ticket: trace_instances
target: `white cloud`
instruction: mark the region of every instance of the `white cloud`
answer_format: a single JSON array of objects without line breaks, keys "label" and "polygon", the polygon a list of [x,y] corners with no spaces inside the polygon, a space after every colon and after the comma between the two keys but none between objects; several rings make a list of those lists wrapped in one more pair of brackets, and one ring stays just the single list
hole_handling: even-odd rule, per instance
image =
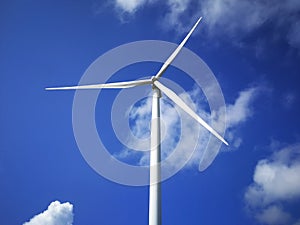
[{"label": "white cloud", "polygon": [[253,87],[239,93],[239,97],[235,100],[234,104],[230,105],[227,106],[226,111],[227,123],[226,123],[228,128],[234,127],[235,126],[240,123],[245,121],[250,117],[251,117],[253,112],[250,106],[252,102],[257,95],[259,91],[259,87]]},{"label": "white cloud", "polygon": [[245,1],[233,0],[205,0],[201,6],[201,12],[205,18],[205,20],[208,25],[209,31],[211,34],[215,34],[218,30],[222,33],[229,35],[232,37],[238,35],[243,35],[243,34],[253,30],[260,26],[270,17],[273,12],[272,5],[269,5],[267,1],[263,2],[259,1],[254,2],[249,0]]},{"label": "white cloud", "polygon": [[68,202],[64,203],[60,203],[59,201],[53,201],[48,207],[48,209],[41,213],[33,217],[29,222],[26,222],[22,225],[72,225],[73,221],[73,206],[72,204]]},{"label": "white cloud", "polygon": [[[134,107],[133,107],[129,113],[129,117],[135,124],[131,127],[133,128],[132,131],[135,136],[139,138],[144,138],[149,137],[150,133],[150,129],[149,122],[151,119],[151,114],[152,100],[151,98],[147,98],[146,100],[142,102],[140,106]],[[144,122],[144,121],[149,121],[145,123]]]},{"label": "white cloud", "polygon": [[[267,24],[272,24],[271,32],[273,33],[272,38],[279,37],[287,42],[291,46],[300,49],[300,29],[299,23],[300,17],[299,13],[300,9],[300,4],[298,0],[272,1],[232,0],[168,0],[163,2],[156,0],[114,0],[115,7],[126,13],[133,14],[144,6],[148,6],[152,4],[160,4],[166,7],[166,13],[162,15],[165,29],[175,29],[181,33],[189,29],[196,19],[203,15],[203,21],[202,25],[206,32],[209,36],[225,37],[229,38],[233,42],[237,41],[240,42],[242,38],[263,27]],[[261,38],[257,41],[262,45]],[[122,12],[119,16],[122,20]]]},{"label": "white cloud", "polygon": [[231,147],[238,148],[242,143],[242,138],[237,135],[237,130],[241,124],[245,122],[249,119],[250,119],[254,112],[253,109],[252,104],[256,98],[256,97],[260,95],[264,87],[260,86],[254,86],[252,87],[247,89],[240,92],[233,104],[228,104],[226,107],[226,125],[227,127],[226,136],[229,142]]},{"label": "white cloud", "polygon": [[[171,154],[174,149],[178,152],[177,157],[173,157],[169,165],[171,167],[179,164],[188,160],[187,168],[188,167],[198,166],[200,161],[201,163],[200,170],[206,169],[210,165],[217,153],[207,152],[204,154],[210,135],[204,128],[197,123],[188,115],[176,106],[174,107],[169,103],[162,101],[161,106],[161,116],[165,129],[163,136],[162,149],[162,159],[164,159]],[[229,129],[227,138],[231,140],[232,146],[238,148],[242,141],[241,137],[236,137],[235,130],[241,124],[247,121],[252,116],[251,104],[261,88],[255,87],[242,91],[234,102],[235,103],[227,105],[229,117],[228,126]],[[131,109],[130,117],[134,122],[131,127],[134,135],[141,138],[149,137],[149,124],[151,112],[151,98],[147,98],[145,102]],[[200,97],[200,90],[196,87],[191,91],[180,94],[180,97],[206,121],[212,120],[210,113],[205,111],[204,103],[199,101]],[[134,149],[149,149],[149,142],[142,141],[138,143],[134,140],[129,139],[128,142],[129,142],[128,146],[138,146]],[[114,155],[120,159],[132,156],[136,156],[136,152],[128,149],[125,149],[118,154]],[[144,154],[140,160],[140,164],[144,165],[148,165],[149,161],[149,154]],[[191,159],[189,159],[190,154],[192,149],[196,149]],[[218,121],[214,121],[214,127],[218,128]],[[148,148],[144,145],[147,144]],[[180,122],[182,119],[183,123]]]},{"label": "white cloud", "polygon": [[268,195],[263,196],[266,198],[265,201],[277,200],[286,199],[291,199],[294,197],[300,196],[300,163],[298,164],[288,165],[280,163],[274,162],[276,163],[262,160],[257,164],[254,178],[254,182],[262,188],[262,190]]},{"label": "white cloud", "polygon": [[[150,143],[150,127],[151,115],[152,99],[147,97],[140,105],[132,107],[131,111],[129,115],[130,120],[133,121],[131,128],[133,135],[139,139],[133,139],[129,138],[127,141],[129,147],[134,145],[136,149],[140,150],[149,149]],[[162,100],[161,103],[161,115],[162,141],[163,139],[162,147],[164,150],[162,153],[162,158],[166,158],[176,145],[176,139],[178,136],[178,130],[180,126],[179,122],[179,117],[177,112],[169,102]],[[137,153],[126,148],[119,153],[114,156],[120,158],[124,158],[129,157]],[[148,152],[141,157],[140,161],[140,165],[149,165],[149,157]]]},{"label": "white cloud", "polygon": [[[169,119],[171,118],[175,116],[171,113],[176,111],[172,108],[169,108],[165,113],[164,117],[170,120],[166,121],[168,124],[166,128],[168,134],[169,135],[165,137],[167,142],[163,143],[162,149],[168,149],[163,156],[168,156],[174,149],[176,146],[177,156],[172,159],[169,166],[172,167],[172,165],[178,165],[188,160],[187,166],[198,166],[203,150],[202,146],[206,146],[209,134],[204,128],[194,121],[195,120],[178,107],[175,105],[176,110],[180,113],[176,117],[173,121]],[[195,89],[188,93],[183,93],[179,95],[198,115],[206,121],[209,121],[210,115],[204,111],[200,103],[191,98],[195,92],[199,92]],[[194,155],[189,160],[190,153],[192,149],[196,149]],[[181,127],[179,125],[180,119],[182,120]],[[175,125],[177,122],[177,126]]]},{"label": "white cloud", "polygon": [[[266,24],[273,25],[268,27],[268,29],[272,34],[272,38],[285,40],[291,47],[300,48],[300,30],[299,25],[300,15],[299,17],[300,6],[299,1],[295,0],[277,1],[276,3],[273,1],[255,1],[248,0],[244,1],[236,0],[205,0],[202,4],[200,10],[205,19],[205,25],[207,25],[207,31],[210,36],[220,36],[232,38],[236,41],[240,41],[246,36],[261,28],[266,27]],[[257,41],[261,48],[263,35],[260,35],[260,37]],[[267,37],[268,41],[263,41],[266,43],[272,41],[269,37]]]},{"label": "white cloud", "polygon": [[285,225],[291,220],[291,216],[287,213],[283,211],[280,207],[276,205],[271,205],[273,206],[268,207],[261,212],[256,215],[256,219],[260,222],[264,224],[277,225]]},{"label": "white cloud", "polygon": [[[166,1],[166,3],[168,10],[168,11],[164,16],[164,26],[167,30],[174,29],[175,29],[181,33],[185,31],[190,28],[190,23],[187,24],[183,23],[182,17],[188,8],[192,0],[170,0]],[[194,18],[195,22],[196,21],[195,17],[189,18],[192,19]]]},{"label": "white cloud", "polygon": [[245,193],[245,200],[249,209],[259,221],[263,221],[267,224],[285,224],[287,223],[282,221],[281,223],[279,219],[276,219],[275,214],[282,215],[281,219],[285,218],[287,220],[292,217],[279,206],[282,203],[290,202],[300,197],[300,144],[294,144],[275,152],[270,158],[261,160],[257,163],[253,178],[253,182],[247,189]]},{"label": "white cloud", "polygon": [[135,13],[137,9],[146,3],[147,3],[147,0],[115,0],[115,6],[119,8],[123,11],[129,13]]}]

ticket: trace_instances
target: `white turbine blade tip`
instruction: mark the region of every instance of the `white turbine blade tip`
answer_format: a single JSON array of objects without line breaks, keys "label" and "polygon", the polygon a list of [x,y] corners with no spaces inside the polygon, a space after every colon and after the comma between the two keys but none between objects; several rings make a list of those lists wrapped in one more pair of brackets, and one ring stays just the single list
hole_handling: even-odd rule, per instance
[{"label": "white turbine blade tip", "polygon": [[75,86],[73,87],[56,87],[46,88],[44,89],[48,91],[55,90],[75,90],[79,88]]},{"label": "white turbine blade tip", "polygon": [[202,18],[201,16],[194,25],[186,36],[183,40],[174,51],[165,62],[162,66],[158,72],[155,76],[157,78],[161,77],[164,72],[176,57],[181,50],[192,34],[201,20]]},{"label": "white turbine blade tip", "polygon": [[45,90],[49,91],[50,90],[61,90],[61,88],[45,88]]},{"label": "white turbine blade tip", "polygon": [[221,140],[225,145],[229,146],[228,142],[223,138]]},{"label": "white turbine blade tip", "polygon": [[76,89],[72,87],[49,87],[44,89],[48,91],[53,90],[66,90],[71,89],[73,89],[71,88]]}]

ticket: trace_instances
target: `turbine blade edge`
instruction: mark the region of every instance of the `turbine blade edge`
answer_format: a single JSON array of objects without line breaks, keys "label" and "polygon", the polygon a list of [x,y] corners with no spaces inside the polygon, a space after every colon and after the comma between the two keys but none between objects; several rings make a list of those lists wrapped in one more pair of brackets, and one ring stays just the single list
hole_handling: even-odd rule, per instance
[{"label": "turbine blade edge", "polygon": [[169,57],[162,66],[159,71],[155,76],[155,78],[158,78],[162,76],[162,75],[168,67],[176,57],[183,47],[195,29],[199,23],[201,21],[202,17],[200,17],[189,32],[180,44]]},{"label": "turbine blade edge", "polygon": [[148,80],[140,80],[132,81],[120,82],[110,83],[100,84],[82,85],[77,86],[61,87],[57,87],[45,88],[45,90],[68,90],[91,89],[118,89],[129,88],[144,85],[148,84],[152,84],[152,80],[150,79],[146,79]]},{"label": "turbine blade edge", "polygon": [[212,134],[221,141],[225,144],[228,145],[228,142],[219,134],[209,125],[199,116],[180,98],[177,94],[170,89],[163,85],[163,84],[156,80],[155,82],[154,80],[154,85],[158,88],[168,97],[182,109],[199,123],[205,128]]}]

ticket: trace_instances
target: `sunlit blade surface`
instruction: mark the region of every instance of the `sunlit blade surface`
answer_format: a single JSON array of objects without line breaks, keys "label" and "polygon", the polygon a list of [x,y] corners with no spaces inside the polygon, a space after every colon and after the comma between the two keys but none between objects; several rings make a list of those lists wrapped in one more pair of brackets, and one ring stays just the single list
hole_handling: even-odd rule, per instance
[{"label": "sunlit blade surface", "polygon": [[158,88],[175,103],[181,108],[198,122],[216,137],[220,140],[225,144],[228,145],[228,144],[221,135],[220,135],[211,127],[202,119],[187,105],[186,104],[178,95],[168,88],[164,86],[164,85],[157,81],[154,81],[154,85]]},{"label": "sunlit blade surface", "polygon": [[106,89],[110,88],[113,89],[128,88],[149,84],[153,83],[152,82],[152,80],[148,79],[146,80],[140,80],[124,82],[119,82],[102,84],[84,85],[77,86],[61,87],[56,87],[46,88],[46,90],[70,90],[87,89],[101,89],[106,88]]},{"label": "sunlit blade surface", "polygon": [[184,39],[171,55],[169,57],[160,69],[158,73],[154,76],[157,78],[161,77],[164,72],[172,62],[178,54],[193,32],[199,23],[201,21],[202,17],[200,17],[193,27]]}]

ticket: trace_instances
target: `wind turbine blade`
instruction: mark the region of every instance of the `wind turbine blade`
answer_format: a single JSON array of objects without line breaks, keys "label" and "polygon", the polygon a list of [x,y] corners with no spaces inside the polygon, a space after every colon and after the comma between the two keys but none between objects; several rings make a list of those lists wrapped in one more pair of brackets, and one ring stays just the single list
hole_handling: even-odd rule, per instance
[{"label": "wind turbine blade", "polygon": [[148,80],[141,80],[122,82],[109,83],[101,84],[83,85],[78,86],[60,87],[56,87],[46,88],[46,90],[70,90],[89,89],[104,89],[102,88],[110,89],[129,88],[148,84],[152,84],[152,80],[150,79],[146,79]]},{"label": "wind turbine blade", "polygon": [[159,71],[155,76],[155,78],[157,78],[161,77],[164,72],[172,62],[178,54],[185,44],[195,29],[201,20],[202,18],[201,16],[192,28],[184,39],[171,55],[169,57],[166,61],[162,66]]},{"label": "wind turbine blade", "polygon": [[220,135],[211,127],[201,118],[187,105],[186,104],[178,95],[168,88],[159,82],[158,81],[154,81],[154,85],[158,88],[175,103],[181,108],[188,114],[192,117],[205,128],[211,133],[225,144],[228,145],[228,144],[221,135]]}]

